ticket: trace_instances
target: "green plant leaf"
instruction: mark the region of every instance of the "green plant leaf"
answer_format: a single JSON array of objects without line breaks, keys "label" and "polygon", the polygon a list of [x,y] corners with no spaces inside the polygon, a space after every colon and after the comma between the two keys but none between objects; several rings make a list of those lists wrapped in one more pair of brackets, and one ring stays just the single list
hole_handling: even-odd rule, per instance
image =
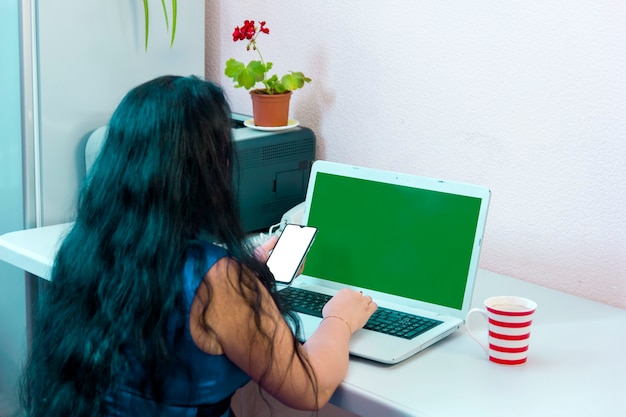
[{"label": "green plant leaf", "polygon": [[245,66],[243,63],[232,58],[226,62],[224,73],[224,74],[231,78],[235,80],[238,76],[240,72],[244,70]]},{"label": "green plant leaf", "polygon": [[224,72],[225,75],[233,79],[236,88],[244,87],[246,89],[252,89],[256,83],[263,81],[266,68],[261,61],[251,61],[246,65],[232,58],[226,62],[226,66]]},{"label": "green plant leaf", "polygon": [[269,94],[275,94],[276,92],[280,92],[280,86],[277,84],[279,83],[277,75],[274,74],[269,78],[263,81],[264,84],[266,88],[266,93]]},{"label": "green plant leaf", "polygon": [[295,90],[303,87],[306,81],[310,83],[311,79],[304,76],[303,72],[293,72],[293,71],[288,74],[284,75],[281,79],[281,83],[286,90]]},{"label": "green plant leaf", "polygon": [[143,0],[144,8],[145,28],[145,49],[147,52],[148,44],[149,24],[149,13],[148,0]]},{"label": "green plant leaf", "polygon": [[[172,16],[171,35],[170,48],[172,47],[175,39],[177,24],[177,0],[172,0]],[[149,9],[148,0],[143,0],[144,9],[145,27],[145,50],[147,51],[148,47],[149,31]],[[165,21],[166,29],[169,33],[170,27],[170,22],[166,5],[165,0],[161,0]]]},{"label": "green plant leaf", "polygon": [[163,10],[166,26],[166,31],[169,32],[169,20],[167,10],[165,3],[165,0],[161,0]]},{"label": "green plant leaf", "polygon": [[170,49],[173,45],[174,41],[176,32],[177,14],[177,0],[172,0],[172,29],[171,38]]}]

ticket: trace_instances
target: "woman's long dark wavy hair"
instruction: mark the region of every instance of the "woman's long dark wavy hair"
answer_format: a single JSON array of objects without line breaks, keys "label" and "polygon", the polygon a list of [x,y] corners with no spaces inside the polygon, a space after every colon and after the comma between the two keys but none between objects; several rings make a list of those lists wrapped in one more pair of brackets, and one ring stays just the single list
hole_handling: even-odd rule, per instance
[{"label": "woman's long dark wavy hair", "polygon": [[[194,77],[163,76],[134,88],[124,98],[111,118],[105,143],[80,192],[75,223],[59,250],[52,271],[52,282],[37,313],[29,358],[22,378],[21,403],[29,416],[100,416],[104,395],[118,384],[128,366],[124,348],[130,345],[150,375],[154,375],[155,392],[164,392],[158,381],[176,361],[167,340],[168,319],[177,307],[182,289],[182,270],[187,254],[199,239],[208,238],[224,244],[233,258],[253,271],[281,308],[276,295],[274,280],[267,267],[254,257],[252,249],[246,244],[234,188],[232,170],[236,156],[232,140],[230,110],[222,90],[213,84]],[[240,274],[240,287],[253,294],[248,301],[258,314],[261,305],[258,281],[246,274]],[[306,358],[302,357],[314,387],[316,382]],[[294,316],[282,311],[288,319]]]}]

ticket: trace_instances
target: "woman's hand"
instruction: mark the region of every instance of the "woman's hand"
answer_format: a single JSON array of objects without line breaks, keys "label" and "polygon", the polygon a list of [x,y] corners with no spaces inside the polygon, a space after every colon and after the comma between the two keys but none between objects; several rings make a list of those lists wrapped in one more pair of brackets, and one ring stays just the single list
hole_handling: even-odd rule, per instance
[{"label": "woman's hand", "polygon": [[323,319],[314,333],[308,338],[303,347],[307,354],[317,379],[318,385],[318,396],[323,399],[330,398],[347,373],[349,362],[349,344],[352,334],[363,327],[369,318],[378,307],[371,297],[349,289],[343,289],[330,299],[323,308],[322,313]]},{"label": "woman's hand", "polygon": [[328,317],[333,316],[345,320],[349,326],[352,333],[362,328],[370,317],[378,308],[377,304],[373,302],[372,297],[349,289],[342,289],[329,300],[322,310],[322,317]]},{"label": "woman's hand", "polygon": [[255,255],[257,259],[264,263],[268,260],[270,253],[276,245],[278,238],[276,235],[272,235],[269,239],[259,246],[255,248]]}]

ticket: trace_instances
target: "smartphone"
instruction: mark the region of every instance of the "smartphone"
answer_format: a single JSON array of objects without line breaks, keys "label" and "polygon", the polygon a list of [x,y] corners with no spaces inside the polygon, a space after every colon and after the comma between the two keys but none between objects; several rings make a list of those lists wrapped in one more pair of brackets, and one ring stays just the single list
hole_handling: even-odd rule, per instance
[{"label": "smartphone", "polygon": [[305,226],[294,224],[287,224],[279,238],[267,261],[267,265],[278,283],[290,284],[297,274],[305,258],[307,253],[313,242],[318,229],[311,226]]}]

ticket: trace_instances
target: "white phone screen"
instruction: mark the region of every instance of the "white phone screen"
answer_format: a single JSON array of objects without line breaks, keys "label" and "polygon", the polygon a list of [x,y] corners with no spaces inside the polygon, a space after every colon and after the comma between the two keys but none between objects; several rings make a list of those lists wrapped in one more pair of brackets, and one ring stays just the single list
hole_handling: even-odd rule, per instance
[{"label": "white phone screen", "polygon": [[317,228],[309,226],[304,226],[293,224],[287,224],[284,229],[277,242],[267,261],[267,266],[273,274],[277,282],[289,284],[295,277],[312,243],[317,232]]}]

